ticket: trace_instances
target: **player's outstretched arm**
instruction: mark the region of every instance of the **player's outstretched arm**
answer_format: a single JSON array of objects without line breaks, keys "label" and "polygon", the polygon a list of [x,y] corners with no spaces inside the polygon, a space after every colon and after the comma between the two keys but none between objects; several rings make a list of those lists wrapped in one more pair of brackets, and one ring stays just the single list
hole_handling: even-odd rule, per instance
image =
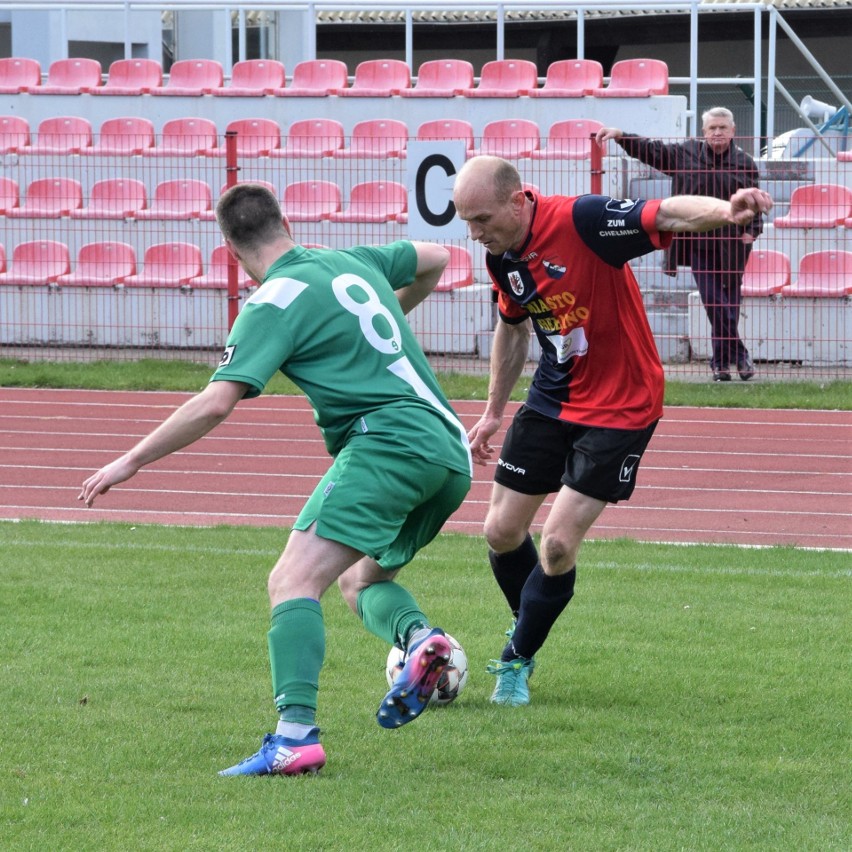
[{"label": "player's outstretched arm", "polygon": [[703,196],[673,196],[662,200],[657,215],[655,224],[659,231],[683,232],[702,232],[712,230],[730,224],[745,226],[757,215],[768,212],[772,206],[772,200],[768,193],[755,187],[749,187],[737,191],[729,201]]},{"label": "player's outstretched arm", "polygon": [[400,302],[404,313],[408,313],[431,294],[441,277],[450,257],[449,250],[442,245],[431,243],[412,241],[418,257],[415,279],[411,284],[396,291],[396,295]]},{"label": "player's outstretched arm", "polygon": [[249,386],[241,382],[217,381],[209,384],[205,389],[182,405],[165,421],[132,449],[101,469],[85,480],[78,498],[90,508],[98,494],[104,494],[113,486],[129,479],[143,466],[151,463],[196,441],[228,417],[236,404],[245,394]]}]

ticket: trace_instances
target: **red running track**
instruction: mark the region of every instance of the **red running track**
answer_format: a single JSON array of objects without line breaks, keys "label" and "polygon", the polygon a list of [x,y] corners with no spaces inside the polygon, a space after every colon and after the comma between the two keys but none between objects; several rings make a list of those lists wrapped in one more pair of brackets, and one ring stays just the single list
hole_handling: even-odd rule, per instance
[{"label": "red running track", "polygon": [[[35,519],[75,522],[98,521],[200,525],[233,524],[289,526],[329,462],[306,400],[300,397],[267,396],[240,404],[229,419],[197,444],[142,470],[135,478],[106,494],[88,511],[76,499],[83,479],[148,433],[189,396],[183,393],[0,389],[0,519]],[[852,414],[832,411],[669,408],[643,460],[637,489],[629,503],[607,507],[589,538],[628,537],[642,541],[705,542],[849,549],[852,544]],[[450,530],[480,535],[490,492],[491,468],[477,468],[470,496],[446,526]],[[482,410],[482,402],[455,403],[465,425],[472,426]],[[537,520],[541,524],[548,502]]]}]

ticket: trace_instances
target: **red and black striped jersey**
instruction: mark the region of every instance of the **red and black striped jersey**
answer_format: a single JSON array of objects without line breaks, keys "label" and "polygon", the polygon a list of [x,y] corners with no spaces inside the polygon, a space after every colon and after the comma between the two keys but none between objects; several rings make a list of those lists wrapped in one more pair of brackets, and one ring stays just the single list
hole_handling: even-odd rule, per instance
[{"label": "red and black striped jersey", "polygon": [[526,404],[542,414],[582,425],[631,430],[643,429],[662,416],[664,374],[637,283],[627,261],[670,244],[673,234],[656,231],[655,221],[660,202],[623,200],[602,196],[541,196],[527,191],[535,207],[528,235],[520,251],[485,258],[497,294],[501,321],[515,323],[531,319],[542,351]]}]

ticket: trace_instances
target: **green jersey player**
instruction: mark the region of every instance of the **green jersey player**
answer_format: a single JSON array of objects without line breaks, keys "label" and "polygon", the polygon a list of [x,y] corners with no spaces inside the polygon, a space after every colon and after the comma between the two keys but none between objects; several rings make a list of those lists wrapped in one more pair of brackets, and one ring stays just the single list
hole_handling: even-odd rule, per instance
[{"label": "green jersey player", "polygon": [[366,628],[390,644],[399,643],[407,650],[406,664],[378,709],[377,721],[390,729],[415,719],[425,707],[451,651],[442,629],[432,627],[412,595],[392,578],[436,534],[465,497],[471,482],[471,459],[465,431],[444,396],[403,315],[429,295],[447,264],[448,252],[438,245],[401,241],[382,247],[356,247],[345,251],[309,250],[295,244],[275,196],[262,186],[241,183],[224,193],[217,206],[217,219],[229,249],[258,287],[234,323],[222,360],[207,386],[134,448],[84,481],[80,499],[91,505],[96,496],[134,475],[140,468],[197,440],[226,418],[239,400],[258,395],[279,369],[307,394],[333,463],[305,505],[267,583],[272,611],[268,641],[274,694],[279,720],[276,732],[265,736],[260,750],[221,775],[295,774],[318,771],[327,761],[315,722],[319,675],[326,647],[320,597],[335,582]]}]

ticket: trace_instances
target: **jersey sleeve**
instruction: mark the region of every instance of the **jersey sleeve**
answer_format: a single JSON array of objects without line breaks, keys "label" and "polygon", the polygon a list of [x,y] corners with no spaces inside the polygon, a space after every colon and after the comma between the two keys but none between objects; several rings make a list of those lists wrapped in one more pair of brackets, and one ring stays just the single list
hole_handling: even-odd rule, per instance
[{"label": "jersey sleeve", "polygon": [[412,284],[415,278],[417,266],[417,254],[412,242],[404,240],[399,240],[386,245],[370,246],[357,246],[350,250],[358,255],[366,262],[379,269],[395,291]]},{"label": "jersey sleeve", "polygon": [[242,382],[250,386],[244,398],[253,398],[259,396],[269,381],[287,360],[293,349],[292,335],[284,319],[284,312],[269,304],[247,304],[239,314],[229,335],[222,358],[210,381],[224,380]]},{"label": "jersey sleeve", "polygon": [[672,233],[658,231],[655,224],[660,200],[645,200],[617,199],[606,196],[586,195],[576,198],[572,212],[575,228],[585,244],[602,260],[615,267],[621,267],[631,259],[670,246],[673,237]]}]

